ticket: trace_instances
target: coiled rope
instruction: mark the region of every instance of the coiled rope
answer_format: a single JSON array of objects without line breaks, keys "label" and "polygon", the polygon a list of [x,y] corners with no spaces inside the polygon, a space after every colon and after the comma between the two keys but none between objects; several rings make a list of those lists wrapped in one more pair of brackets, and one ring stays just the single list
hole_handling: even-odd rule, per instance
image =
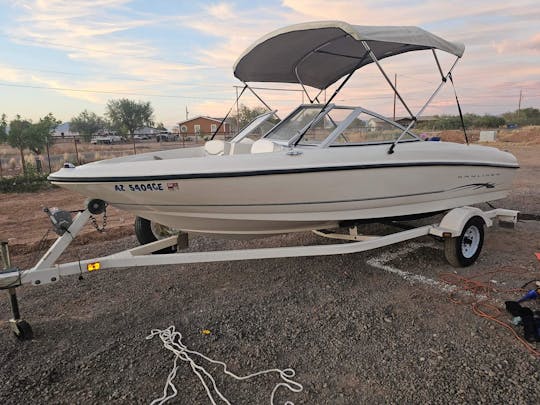
[{"label": "coiled rope", "polygon": [[[148,340],[158,335],[165,347],[175,354],[173,367],[168,375],[162,396],[152,401],[150,405],[162,404],[175,397],[178,392],[173,382],[179,369],[178,360],[189,363],[192,370],[201,382],[212,404],[217,405],[216,399],[219,398],[228,405],[232,403],[220,392],[216,385],[216,381],[208,371],[202,366],[196,362],[197,357],[205,360],[213,364],[222,366],[225,374],[239,381],[247,380],[257,376],[274,373],[278,374],[282,381],[276,384],[273,389],[270,398],[270,404],[273,405],[275,395],[279,388],[284,387],[297,394],[303,390],[303,386],[299,383],[291,379],[295,376],[295,372],[292,368],[282,369],[270,369],[254,373],[244,376],[239,376],[229,371],[226,364],[220,361],[214,360],[196,351],[190,350],[182,341],[182,334],[175,330],[175,326],[171,326],[166,329],[152,329],[150,333],[146,338]],[[295,405],[290,401],[286,401],[284,405]],[[205,379],[205,376],[210,381],[210,385]]]}]

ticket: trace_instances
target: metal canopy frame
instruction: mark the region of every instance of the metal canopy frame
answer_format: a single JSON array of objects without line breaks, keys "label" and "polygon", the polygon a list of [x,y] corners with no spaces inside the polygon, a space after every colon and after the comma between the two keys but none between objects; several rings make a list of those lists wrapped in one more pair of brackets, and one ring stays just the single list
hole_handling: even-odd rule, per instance
[{"label": "metal canopy frame", "polygon": [[[407,111],[411,118],[411,122],[402,132],[391,145],[388,151],[389,155],[393,153],[396,146],[405,134],[409,132],[414,126],[421,115],[434,98],[439,92],[448,79],[452,77],[451,74],[461,57],[457,56],[447,73],[443,73],[442,67],[435,51],[435,49],[431,49],[433,55],[438,69],[441,76],[441,81],[435,90],[421,108],[414,114],[398,91],[396,87],[392,82],[383,68],[380,62],[366,40],[361,42],[367,52],[360,57],[356,57],[349,55],[337,55],[340,56],[358,59],[357,67],[360,67],[368,55],[373,61],[392,90]],[[295,67],[295,74],[304,91],[309,98],[307,91],[298,74],[298,66],[306,60],[310,55],[320,52],[325,52],[321,49],[336,39],[333,39],[316,48],[299,60]],[[351,71],[337,88],[321,110],[320,115],[341,90],[358,68]],[[317,121],[318,115],[308,127],[304,129],[300,137],[296,137],[295,146],[299,142],[301,138],[311,127]]]},{"label": "metal canopy frame", "polygon": [[[318,53],[326,53],[342,57],[352,58],[358,60],[357,67],[347,74],[329,99],[325,102],[320,111],[308,125],[301,130],[299,134],[291,138],[290,146],[296,146],[304,135],[319,119],[333,100],[339,93],[352,76],[362,65],[368,56],[374,62],[384,78],[411,118],[411,122],[403,129],[400,135],[393,141],[388,150],[389,155],[393,153],[396,146],[401,140],[415,125],[418,119],[423,113],[427,107],[439,92],[447,81],[452,78],[452,72],[461,56],[457,56],[448,71],[444,73],[437,55],[435,49],[431,49],[438,70],[442,80],[415,115],[387,74],[367,41],[361,41],[366,52],[361,56],[345,55],[332,53],[324,51],[324,48],[336,40],[351,35],[345,34],[327,41],[302,56],[294,66],[294,73],[304,93],[307,97],[311,104],[319,102],[318,98],[323,91],[327,90],[327,87],[320,89],[319,93],[312,99],[299,73],[299,68],[301,64],[306,62],[311,55]],[[245,81],[243,83],[269,110],[270,108],[249,86]],[[327,146],[328,142],[323,142],[318,146],[323,147]],[[388,119],[388,121],[395,123],[395,121]]]}]

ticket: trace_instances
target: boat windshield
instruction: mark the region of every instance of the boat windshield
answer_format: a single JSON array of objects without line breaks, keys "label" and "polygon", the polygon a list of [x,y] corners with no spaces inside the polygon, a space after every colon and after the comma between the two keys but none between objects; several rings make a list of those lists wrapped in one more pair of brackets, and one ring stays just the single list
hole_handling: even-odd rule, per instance
[{"label": "boat windshield", "polygon": [[274,118],[276,111],[275,109],[274,111],[270,111],[260,115],[255,118],[236,135],[230,142],[232,143],[236,143],[246,138],[248,138],[254,141],[259,139],[271,129],[275,124],[276,119]]},{"label": "boat windshield", "polygon": [[322,105],[302,105],[295,110],[279,124],[274,127],[266,136],[267,139],[278,141],[283,141],[287,142],[294,137],[299,135],[306,127],[309,124],[320,114]]},{"label": "boat windshield", "polygon": [[[326,112],[321,113],[322,105],[302,105],[294,111],[280,123],[273,128],[265,137],[270,140],[308,146],[338,146],[395,142],[405,130],[408,123],[401,124],[359,107],[344,107],[331,105]],[[400,139],[400,142],[418,140],[419,138],[408,130]]]}]

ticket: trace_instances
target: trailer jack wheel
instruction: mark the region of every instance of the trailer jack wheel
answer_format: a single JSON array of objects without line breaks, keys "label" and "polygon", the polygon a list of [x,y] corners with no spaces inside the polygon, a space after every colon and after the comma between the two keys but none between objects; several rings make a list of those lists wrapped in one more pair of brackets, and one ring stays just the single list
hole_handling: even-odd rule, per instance
[{"label": "trailer jack wheel", "polygon": [[463,228],[461,235],[451,238],[445,240],[445,257],[450,264],[455,267],[466,267],[471,265],[476,261],[480,254],[484,240],[484,221],[481,217],[475,216],[468,220],[468,221]]},{"label": "trailer jack wheel", "polygon": [[24,320],[10,320],[13,332],[16,338],[21,341],[33,339],[33,331],[29,323]]}]

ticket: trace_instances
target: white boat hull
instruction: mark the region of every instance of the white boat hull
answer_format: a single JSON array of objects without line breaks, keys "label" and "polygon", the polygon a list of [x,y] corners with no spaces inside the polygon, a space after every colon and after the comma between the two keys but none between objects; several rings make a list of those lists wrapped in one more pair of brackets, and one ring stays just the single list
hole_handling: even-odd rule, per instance
[{"label": "white boat hull", "polygon": [[[322,151],[318,148],[304,148],[301,155],[291,156],[284,151],[252,155],[224,156],[203,156],[200,151],[192,151],[194,157],[165,158],[161,161],[138,155],[136,162],[127,158],[62,170],[50,176],[54,183],[92,198],[99,198],[118,208],[171,227],[197,233],[244,236],[258,236],[334,227],[343,221],[384,218],[423,214],[504,198],[510,190],[517,163],[512,155],[492,148],[436,142],[415,142],[398,145],[394,154],[387,155],[388,145],[331,148]],[[190,152],[185,150],[178,153],[185,155]]]}]

